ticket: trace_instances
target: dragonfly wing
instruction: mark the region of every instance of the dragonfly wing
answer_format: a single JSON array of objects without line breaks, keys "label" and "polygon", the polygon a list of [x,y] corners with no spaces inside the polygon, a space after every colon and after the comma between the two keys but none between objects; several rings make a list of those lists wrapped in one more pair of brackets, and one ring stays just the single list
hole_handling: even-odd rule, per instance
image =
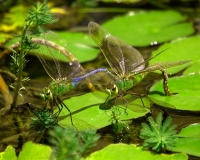
[{"label": "dragonfly wing", "polygon": [[[143,57],[138,50],[137,50],[131,46],[127,44],[121,40],[115,37],[111,36],[110,35],[107,41],[107,45],[111,53],[115,54],[115,53],[120,51],[123,55],[123,59],[121,60],[120,65],[122,65],[125,67],[123,68],[125,73],[123,74],[128,74],[133,71],[138,71],[144,69],[145,65]],[[144,63],[141,65],[139,64]]]},{"label": "dragonfly wing", "polygon": [[97,24],[93,22],[90,22],[88,26],[89,32],[89,33],[91,37],[96,43],[100,48],[109,64],[113,70],[118,76],[125,71],[124,70],[122,67],[121,62],[123,59],[123,54],[121,52],[120,48],[116,46],[119,50],[113,55],[114,54],[110,52],[108,47],[107,44],[107,40],[109,36],[110,38],[110,34],[105,30]]},{"label": "dragonfly wing", "polygon": [[184,60],[186,61],[182,61],[170,62],[159,62],[152,65],[148,67],[143,70],[138,72],[138,73],[147,72],[158,70],[162,70],[168,68],[169,68],[180,65],[191,62],[191,60]]},{"label": "dragonfly wing", "polygon": [[[128,73],[129,73],[136,68],[136,66],[144,61],[144,60],[141,54],[135,49],[131,46],[122,41],[115,37],[111,35],[104,29],[99,25],[93,22],[90,22],[88,26],[89,30],[89,33],[92,38],[97,44],[100,48],[103,53],[109,64],[112,68],[115,73],[119,76],[122,75],[122,76]],[[144,68],[144,65],[139,68],[139,69]]]},{"label": "dragonfly wing", "polygon": [[[71,77],[77,73],[81,71],[81,66],[79,62],[76,59],[69,51],[65,42],[58,36],[54,33],[50,31],[49,31],[43,35],[38,39],[37,38],[33,39],[34,42],[38,44],[39,44],[40,47],[35,51],[37,56],[38,57],[49,76],[54,80],[59,79],[65,79]],[[39,53],[43,53],[44,52],[49,52],[52,58],[52,60],[43,59],[45,58]],[[68,60],[68,62],[62,62],[62,60],[63,54]]]}]

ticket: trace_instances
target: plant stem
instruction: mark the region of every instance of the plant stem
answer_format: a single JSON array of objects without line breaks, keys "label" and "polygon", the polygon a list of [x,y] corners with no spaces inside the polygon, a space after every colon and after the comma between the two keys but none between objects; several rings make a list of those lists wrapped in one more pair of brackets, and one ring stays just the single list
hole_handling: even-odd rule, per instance
[{"label": "plant stem", "polygon": [[14,96],[13,97],[13,101],[11,105],[10,111],[14,110],[13,109],[16,105],[19,92],[20,89],[22,85],[22,73],[24,65],[25,47],[24,49],[25,43],[26,33],[32,21],[31,19],[30,22],[29,20],[25,26],[24,26],[22,35],[20,45],[21,43],[21,48],[19,58],[19,66],[18,77],[17,84],[15,88]]}]

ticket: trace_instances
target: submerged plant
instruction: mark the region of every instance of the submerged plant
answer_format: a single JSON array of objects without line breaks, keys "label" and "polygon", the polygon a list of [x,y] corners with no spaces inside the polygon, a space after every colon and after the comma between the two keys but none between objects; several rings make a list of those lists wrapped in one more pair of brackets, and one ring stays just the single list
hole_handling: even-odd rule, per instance
[{"label": "submerged plant", "polygon": [[57,116],[56,114],[52,114],[52,110],[51,109],[47,109],[43,108],[45,109],[38,109],[34,114],[35,116],[30,119],[32,119],[32,123],[29,124],[30,128],[36,130],[37,132],[41,132],[45,130],[46,129],[53,128],[56,124],[57,126]]},{"label": "submerged plant", "polygon": [[52,137],[52,139],[50,139],[51,143],[55,146],[52,153],[52,157],[55,158],[55,156],[57,160],[78,160],[83,156],[85,156],[90,148],[95,146],[97,141],[100,137],[101,136],[97,135],[95,130],[91,130],[77,131],[76,129],[72,128],[63,128],[58,126],[56,127],[55,127],[53,131],[49,132]]},{"label": "submerged plant", "polygon": [[109,121],[111,122],[112,130],[113,130],[115,134],[119,134],[123,132],[128,130],[129,129],[129,125],[128,122],[122,121],[121,122],[120,118],[122,114],[119,109],[120,108],[113,106],[115,107],[112,107]]},{"label": "submerged plant", "polygon": [[56,22],[58,19],[53,18],[53,14],[51,13],[49,8],[47,4],[47,0],[44,0],[44,3],[42,4],[38,2],[32,7],[29,8],[27,17],[25,20],[25,24],[23,28],[22,34],[17,36],[17,37],[19,41],[19,47],[20,53],[18,53],[10,47],[14,54],[14,55],[10,57],[12,58],[12,62],[11,64],[15,67],[17,67],[17,73],[18,78],[15,87],[14,85],[15,91],[11,108],[11,112],[16,105],[18,95],[20,90],[22,86],[22,82],[28,80],[28,78],[23,78],[22,75],[23,68],[25,67],[27,61],[25,59],[26,54],[31,50],[38,49],[36,48],[40,47],[32,42],[32,37],[34,34],[38,35],[45,32],[45,30],[42,26],[42,25]]},{"label": "submerged plant", "polygon": [[140,134],[140,138],[145,140],[144,141],[143,147],[147,149],[151,149],[157,152],[166,151],[164,150],[169,149],[174,146],[175,146],[177,138],[177,134],[176,125],[172,125],[170,126],[172,120],[170,116],[168,116],[164,122],[162,122],[163,118],[162,112],[161,114],[160,112],[156,118],[156,122],[152,117],[148,117],[149,125],[145,123],[142,123],[142,129]]}]

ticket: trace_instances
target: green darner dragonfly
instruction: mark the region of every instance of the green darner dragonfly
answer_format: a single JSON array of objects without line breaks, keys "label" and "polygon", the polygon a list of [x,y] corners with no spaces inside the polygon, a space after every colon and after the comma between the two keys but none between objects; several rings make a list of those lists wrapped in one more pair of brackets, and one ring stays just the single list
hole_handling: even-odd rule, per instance
[{"label": "green darner dragonfly", "polygon": [[[53,82],[50,83],[49,86],[42,89],[41,96],[46,102],[47,100],[48,105],[52,108],[56,106],[58,109],[57,116],[59,115],[63,107],[64,107],[69,111],[72,125],[73,125],[72,116],[72,114],[69,108],[61,101],[59,97],[64,94],[76,87],[79,83],[81,81],[89,76],[94,74],[98,72],[107,72],[107,69],[103,68],[100,68],[87,73],[86,74],[78,61],[69,51],[69,49],[64,41],[60,38],[54,33],[50,31],[47,32],[47,33],[43,35],[39,38],[33,38],[32,41],[37,44],[39,45],[39,49],[35,50],[37,56],[42,64],[48,75],[52,78]],[[48,60],[44,59],[40,53],[45,53],[43,52],[48,52],[51,54],[52,60]],[[70,61],[68,62],[64,62],[60,61],[60,60],[63,55]],[[58,44],[52,41],[54,40],[58,41]]]},{"label": "green darner dragonfly", "polygon": [[144,59],[142,55],[136,49],[117,38],[113,36],[104,29],[101,26],[94,22],[90,22],[88,26],[89,29],[89,33],[91,37],[96,43],[100,48],[104,55],[107,61],[114,72],[115,73],[114,77],[116,77],[114,79],[106,89],[107,94],[108,92],[108,97],[106,101],[109,100],[116,98],[118,96],[123,97],[129,89],[136,85],[144,78],[145,74],[145,73],[156,70],[161,70],[162,73],[164,78],[164,82],[163,84],[165,95],[167,96],[174,95],[170,91],[168,87],[168,77],[165,69],[190,62],[189,60],[184,61],[170,62],[164,62],[156,63],[150,66],[146,67],[145,66],[146,61]]}]

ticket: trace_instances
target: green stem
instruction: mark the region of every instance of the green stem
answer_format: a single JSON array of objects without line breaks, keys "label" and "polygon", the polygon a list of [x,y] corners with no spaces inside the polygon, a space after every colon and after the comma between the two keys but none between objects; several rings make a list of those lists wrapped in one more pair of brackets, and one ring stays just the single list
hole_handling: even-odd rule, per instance
[{"label": "green stem", "polygon": [[24,47],[25,43],[26,33],[28,29],[31,24],[32,20],[31,20],[28,22],[27,23],[24,28],[23,31],[21,39],[21,47],[19,59],[19,64],[18,79],[17,84],[15,88],[14,96],[13,97],[13,101],[11,105],[10,111],[14,110],[13,109],[16,105],[19,92],[20,89],[22,85],[22,73],[24,65],[24,59],[25,53],[24,55],[25,51]]}]

